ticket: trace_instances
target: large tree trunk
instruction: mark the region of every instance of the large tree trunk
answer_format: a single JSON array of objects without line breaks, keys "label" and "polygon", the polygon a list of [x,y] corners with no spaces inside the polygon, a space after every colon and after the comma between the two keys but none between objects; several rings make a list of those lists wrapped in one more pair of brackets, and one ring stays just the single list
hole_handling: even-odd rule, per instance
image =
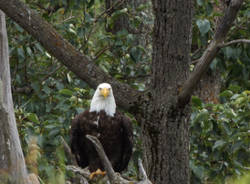
[{"label": "large tree trunk", "polygon": [[152,69],[151,94],[150,100],[145,104],[143,117],[141,118],[144,144],[146,165],[151,180],[158,184],[182,184],[189,183],[189,145],[188,124],[189,108],[178,106],[178,95],[180,87],[187,78],[187,71],[189,70],[190,50],[191,19],[192,0],[183,1],[161,0],[152,0],[155,16],[155,22],[154,27]]},{"label": "large tree trunk", "polygon": [[19,139],[14,113],[12,97],[11,90],[10,69],[9,65],[8,44],[4,13],[0,9],[0,183],[3,184],[7,183],[20,184],[28,184],[26,168],[24,158]]}]

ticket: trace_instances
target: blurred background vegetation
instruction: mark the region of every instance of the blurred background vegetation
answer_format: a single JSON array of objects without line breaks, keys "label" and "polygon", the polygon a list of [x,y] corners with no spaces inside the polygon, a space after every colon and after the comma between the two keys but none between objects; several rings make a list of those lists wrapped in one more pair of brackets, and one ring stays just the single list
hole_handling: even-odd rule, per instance
[{"label": "blurred background vegetation", "polygon": [[[71,119],[76,115],[89,107],[90,100],[94,92],[85,82],[80,80],[71,72],[43,49],[41,45],[12,20],[8,19],[7,23],[10,52],[10,60],[12,80],[12,87],[17,123],[24,153],[29,170],[39,175],[41,183],[52,184],[58,183],[62,184],[71,177],[71,173],[66,172],[65,167],[68,163],[61,142],[61,135],[68,143]],[[203,101],[197,96],[192,97],[192,108],[193,112],[190,118],[190,157],[191,183],[232,183],[248,172],[245,178],[249,178],[250,160],[250,44],[231,44],[221,50],[211,65],[209,72],[214,73],[219,72],[221,77],[221,88],[217,103]],[[144,90],[149,80],[152,45],[151,37],[154,20],[150,1],[142,0],[132,0],[126,3],[126,6],[113,7],[113,12],[108,11],[105,7],[106,0],[25,0],[26,4],[36,11],[56,28],[58,32],[81,52],[85,54],[104,70],[117,79],[130,85],[139,90]],[[218,18],[223,14],[216,9],[220,4],[220,0],[197,0],[194,4],[193,32],[192,51],[191,56],[194,61],[199,58],[214,35],[214,31]],[[250,38],[250,2],[247,0],[243,5],[237,19],[228,36],[228,41],[243,38]],[[137,158],[141,156],[140,139],[140,130],[138,124],[134,120],[134,132],[136,139],[133,158],[126,174],[135,178],[137,174]],[[113,31],[122,17],[126,17],[128,28]],[[190,63],[191,71],[195,62]],[[248,180],[243,178],[240,184]]]}]

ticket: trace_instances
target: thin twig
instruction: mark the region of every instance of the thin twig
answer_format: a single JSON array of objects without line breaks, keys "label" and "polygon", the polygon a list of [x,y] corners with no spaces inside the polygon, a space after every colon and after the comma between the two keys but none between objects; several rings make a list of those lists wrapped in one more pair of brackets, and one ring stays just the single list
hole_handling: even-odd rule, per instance
[{"label": "thin twig", "polygon": [[246,43],[250,44],[250,40],[246,39],[236,39],[238,40],[233,40],[226,43],[223,43],[218,46],[221,48],[226,47],[232,45],[233,44],[242,43]]},{"label": "thin twig", "polygon": [[94,59],[92,60],[93,62],[97,60],[102,54],[111,48],[112,47],[108,46],[98,51],[95,55]]},{"label": "thin twig", "polygon": [[41,81],[42,82],[46,80],[59,70],[59,69],[63,67],[63,65],[59,65],[56,69],[45,76]]},{"label": "thin twig", "polygon": [[114,5],[107,9],[102,12],[101,14],[96,17],[94,23],[95,23],[101,18],[105,18],[111,10],[116,8],[117,7],[122,5],[125,1],[126,0],[120,0],[116,2],[115,1]]},{"label": "thin twig", "polygon": [[109,12],[116,7],[122,5],[125,1],[126,0],[121,0],[117,2],[115,4],[108,9],[107,9],[101,13],[101,14],[97,16],[93,22],[93,25],[90,30],[86,37],[85,41],[84,39],[85,44],[84,44],[78,49],[81,50],[83,48],[86,43],[88,43],[89,40],[92,34],[96,28],[97,27],[96,24],[99,20],[101,18],[106,18]]}]

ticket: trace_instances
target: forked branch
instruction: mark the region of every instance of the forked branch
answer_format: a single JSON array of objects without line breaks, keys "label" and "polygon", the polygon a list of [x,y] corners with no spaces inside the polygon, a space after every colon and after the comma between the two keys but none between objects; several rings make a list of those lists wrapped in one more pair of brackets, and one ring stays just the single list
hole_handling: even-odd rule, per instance
[{"label": "forked branch", "polygon": [[219,45],[220,47],[221,48],[229,46],[234,44],[241,43],[245,43],[250,44],[250,40],[248,39],[236,39],[238,40],[233,40],[226,43],[223,43]]},{"label": "forked branch", "polygon": [[208,47],[205,51],[202,56],[199,60],[194,70],[184,84],[178,98],[179,104],[180,105],[184,105],[189,102],[190,97],[194,88],[197,84],[201,78],[202,76],[209,67],[209,66],[215,57],[220,48],[221,45],[224,41],[228,32],[230,29],[243,2],[243,0],[231,0],[231,1],[228,7],[225,12],[220,24],[217,26],[216,31],[214,38],[211,42]]}]

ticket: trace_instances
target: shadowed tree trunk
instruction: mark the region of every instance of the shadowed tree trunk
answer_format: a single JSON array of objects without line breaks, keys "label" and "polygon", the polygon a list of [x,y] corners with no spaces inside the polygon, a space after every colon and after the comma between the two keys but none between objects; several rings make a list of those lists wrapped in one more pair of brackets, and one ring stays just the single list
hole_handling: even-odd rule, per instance
[{"label": "shadowed tree trunk", "polygon": [[0,10],[0,183],[3,184],[11,183],[16,184],[28,184],[26,168],[23,153],[21,147],[15,119],[13,105],[11,89],[10,70],[9,64],[8,45],[7,35],[5,21],[5,17],[4,13]]},{"label": "shadowed tree trunk", "polygon": [[188,117],[188,107],[184,107],[178,106],[178,95],[180,87],[187,78],[190,57],[189,57],[191,41],[190,39],[191,29],[191,20],[192,0],[183,1],[159,0],[152,0],[155,15],[155,19],[153,39],[153,45],[152,70],[151,91],[148,95],[149,101],[144,103],[143,111],[144,113],[141,119],[143,135],[146,165],[152,181],[158,184],[182,184],[189,183],[189,154]]}]

